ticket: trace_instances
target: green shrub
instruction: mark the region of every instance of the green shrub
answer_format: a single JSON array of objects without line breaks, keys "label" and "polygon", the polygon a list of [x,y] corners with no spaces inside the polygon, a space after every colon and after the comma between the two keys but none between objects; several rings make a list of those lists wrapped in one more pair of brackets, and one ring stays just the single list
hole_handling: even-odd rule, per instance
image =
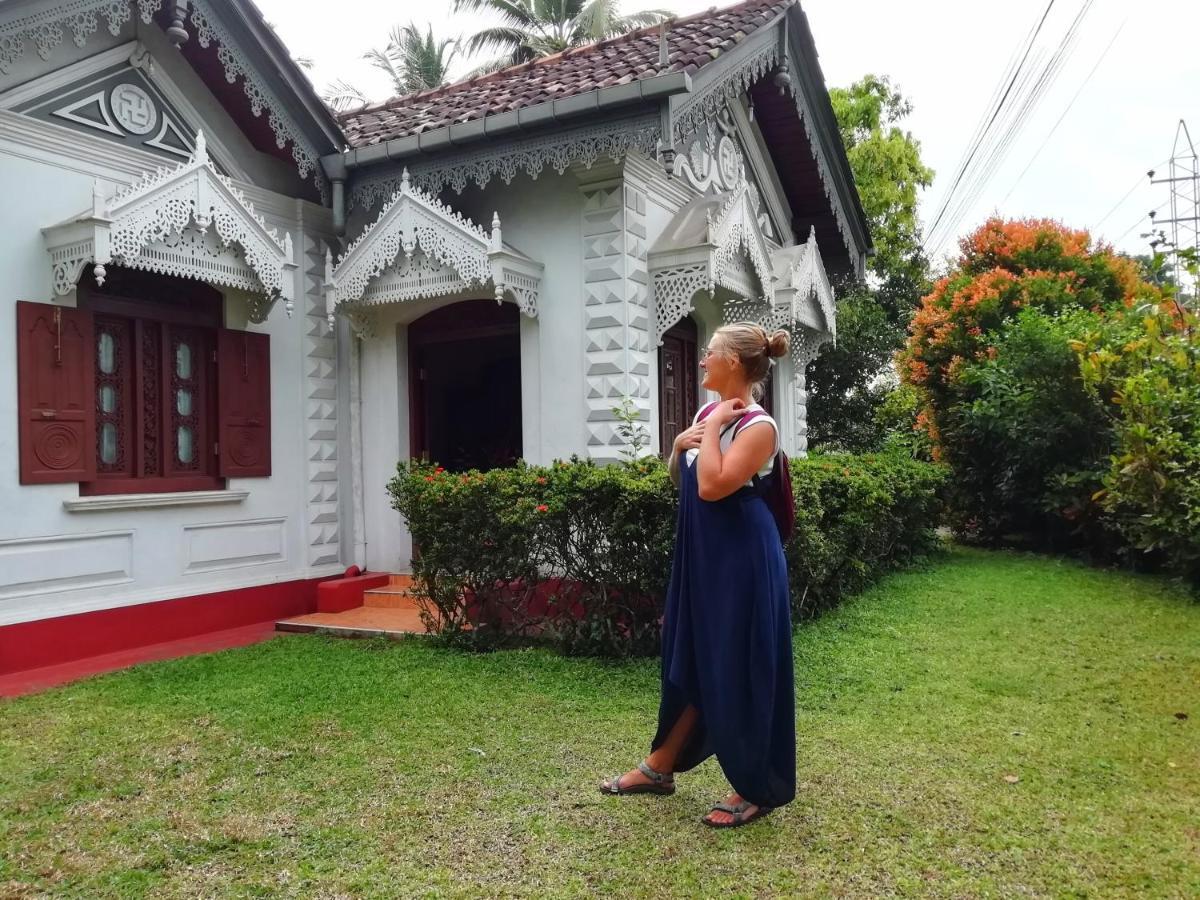
[{"label": "green shrub", "polygon": [[[418,587],[426,596],[428,625],[450,640],[480,649],[541,640],[567,653],[617,656],[650,655],[658,651],[662,611],[675,537],[676,493],[664,464],[656,459],[603,467],[575,459],[545,467],[525,466],[456,475],[424,464],[401,465],[389,486],[392,504],[407,520],[416,548],[412,567]],[[934,547],[942,469],[896,455],[860,456],[842,454],[792,461],[797,508],[797,533],[786,549],[796,616],[809,616],[889,570],[913,561]]]},{"label": "green shrub", "polygon": [[1096,327],[1075,344],[1084,380],[1097,399],[1113,412],[1115,447],[1096,498],[1131,550],[1200,585],[1200,317],[1182,307],[1169,303],[1143,305]]},{"label": "green shrub", "polygon": [[1103,319],[1091,310],[1067,309],[1052,313],[1026,307],[993,333],[994,354],[963,364],[956,380],[960,400],[943,411],[941,429],[946,438],[945,458],[956,470],[950,496],[957,528],[963,535],[988,539],[1018,535],[1031,539],[1043,550],[1082,545],[1100,549],[1106,545],[1100,507],[1091,499],[1099,487],[1112,445],[1112,427],[1103,403],[1084,385],[1072,342]]},{"label": "green shrub", "polygon": [[796,533],[785,548],[795,617],[809,617],[858,592],[885,573],[917,561],[934,549],[937,543],[936,528],[941,519],[946,470],[940,466],[913,460],[897,453],[863,454],[837,453],[792,461],[793,488],[796,501]]}]

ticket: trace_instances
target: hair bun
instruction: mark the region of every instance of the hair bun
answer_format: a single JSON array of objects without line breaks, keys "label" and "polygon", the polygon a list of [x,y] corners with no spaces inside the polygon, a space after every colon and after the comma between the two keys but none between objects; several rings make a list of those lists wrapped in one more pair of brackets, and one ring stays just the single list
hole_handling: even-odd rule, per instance
[{"label": "hair bun", "polygon": [[780,329],[772,333],[767,340],[767,356],[774,358],[783,356],[787,354],[789,347],[790,337],[787,331]]}]

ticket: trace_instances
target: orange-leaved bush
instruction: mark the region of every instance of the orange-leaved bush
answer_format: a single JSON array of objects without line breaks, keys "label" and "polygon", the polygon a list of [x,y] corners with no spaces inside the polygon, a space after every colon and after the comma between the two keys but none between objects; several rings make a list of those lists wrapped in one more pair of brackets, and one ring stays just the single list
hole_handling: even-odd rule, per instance
[{"label": "orange-leaved bush", "polygon": [[1091,495],[1097,490],[1112,444],[1112,428],[1104,402],[1083,384],[1072,343],[1107,316],[1140,303],[1162,301],[1160,290],[1141,280],[1134,262],[1091,240],[1089,234],[1043,218],[1012,221],[993,218],[960,242],[960,255],[950,272],[937,281],[911,322],[909,340],[896,361],[903,380],[918,391],[923,409],[916,423],[930,439],[935,457],[948,463],[955,472],[953,501],[961,530],[991,539],[1017,534],[1041,541],[1098,543],[1103,526]]}]

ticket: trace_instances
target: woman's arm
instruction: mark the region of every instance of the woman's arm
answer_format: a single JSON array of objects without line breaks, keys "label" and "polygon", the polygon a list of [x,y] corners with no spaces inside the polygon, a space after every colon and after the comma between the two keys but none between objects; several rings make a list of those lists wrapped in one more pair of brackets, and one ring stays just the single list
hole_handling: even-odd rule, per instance
[{"label": "woman's arm", "polygon": [[[737,435],[728,452],[722,455],[720,447],[720,433],[725,422],[707,430],[702,440],[697,461],[698,491],[701,499],[709,501],[719,500],[734,493],[765,465],[775,451],[775,433],[772,427],[748,427]],[[731,419],[743,414],[741,409],[731,407]],[[708,419],[721,421],[715,411]]]}]

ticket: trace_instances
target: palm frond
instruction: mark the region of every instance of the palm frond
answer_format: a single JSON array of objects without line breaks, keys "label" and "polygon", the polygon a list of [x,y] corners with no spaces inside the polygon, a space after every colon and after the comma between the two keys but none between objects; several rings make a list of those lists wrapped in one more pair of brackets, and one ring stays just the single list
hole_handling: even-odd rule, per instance
[{"label": "palm frond", "polygon": [[343,112],[355,107],[368,105],[370,100],[358,87],[342,79],[338,79],[328,85],[322,95],[322,99],[333,109],[338,112]]}]

